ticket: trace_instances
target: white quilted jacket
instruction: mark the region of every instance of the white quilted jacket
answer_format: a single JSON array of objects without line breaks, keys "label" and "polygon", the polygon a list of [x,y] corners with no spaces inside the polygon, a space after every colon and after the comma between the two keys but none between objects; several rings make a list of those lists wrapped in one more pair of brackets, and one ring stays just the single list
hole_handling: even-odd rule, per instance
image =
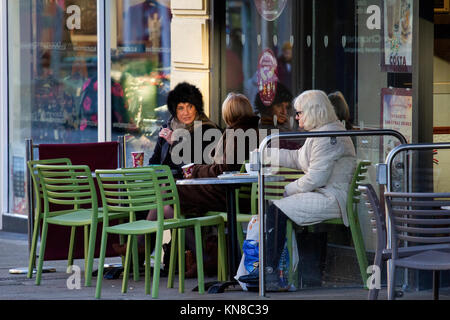
[{"label": "white quilted jacket", "polygon": [[[279,162],[280,166],[303,170],[305,175],[285,187],[286,198],[274,201],[275,205],[281,209],[289,218],[299,225],[308,225],[318,223],[324,220],[342,217],[345,225],[349,226],[346,211],[346,203],[348,190],[356,164],[356,158],[354,146],[350,137],[338,137],[333,145],[331,138],[310,138],[306,139],[304,146],[298,150],[270,149],[269,157],[272,164]],[[333,122],[311,131],[340,131],[345,129],[341,122]]]}]

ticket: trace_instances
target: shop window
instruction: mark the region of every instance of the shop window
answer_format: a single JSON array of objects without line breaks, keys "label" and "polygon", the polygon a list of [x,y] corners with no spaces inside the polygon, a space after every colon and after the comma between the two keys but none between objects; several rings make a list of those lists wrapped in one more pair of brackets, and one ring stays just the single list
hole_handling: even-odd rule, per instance
[{"label": "shop window", "polygon": [[144,151],[144,161],[148,161],[151,156],[158,137],[159,130],[169,117],[166,101],[170,86],[170,26],[171,20],[170,1],[162,1],[146,0],[144,1],[114,1],[111,23],[112,40],[111,47],[111,71],[112,139],[116,140],[118,136],[127,135],[127,166],[131,166],[132,162],[130,156],[132,151]]}]

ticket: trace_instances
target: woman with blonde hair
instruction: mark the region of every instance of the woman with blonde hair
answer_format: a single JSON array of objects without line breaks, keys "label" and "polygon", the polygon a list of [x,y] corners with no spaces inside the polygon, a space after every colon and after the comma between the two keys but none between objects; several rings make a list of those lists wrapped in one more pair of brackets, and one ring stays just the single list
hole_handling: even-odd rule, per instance
[{"label": "woman with blonde hair", "polygon": [[[223,102],[222,107],[222,117],[227,125],[227,127],[217,145],[215,150],[214,163],[207,165],[194,165],[192,169],[192,178],[210,177],[215,177],[227,171],[239,171],[245,160],[248,160],[250,151],[254,149],[258,144],[258,126],[259,118],[254,113],[251,104],[245,95],[237,93],[230,93]],[[226,211],[226,205],[225,190],[223,186],[215,185],[197,185],[187,186],[182,185],[177,186],[180,199],[180,204],[183,214],[190,215],[202,215],[208,211]],[[238,142],[246,140],[244,144]]]},{"label": "woman with blonde hair", "polygon": [[[310,225],[334,218],[342,218],[345,225],[348,225],[346,210],[347,191],[354,171],[356,156],[354,146],[350,137],[338,137],[334,139],[327,137],[319,137],[315,138],[307,138],[304,145],[299,150],[276,149],[272,148],[267,154],[268,161],[274,165],[302,170],[304,174],[301,178],[286,185],[284,189],[284,197],[271,203],[266,214],[266,240],[267,248],[266,255],[267,267],[265,271],[267,291],[277,291],[287,289],[282,286],[277,271],[279,259],[285,243],[286,229],[286,222],[288,218],[298,225]],[[304,92],[293,101],[299,126],[306,131],[346,131],[344,125],[338,120],[331,103],[324,91],[314,90]],[[255,281],[260,271],[256,270],[238,280],[244,282]]]},{"label": "woman with blonde hair", "polygon": [[[244,161],[248,160],[250,151],[258,146],[258,128],[259,118],[254,113],[251,104],[245,95],[237,93],[229,93],[222,105],[222,117],[227,126],[216,147],[212,165],[193,165],[191,176],[185,178],[195,178],[216,177],[227,171],[239,171]],[[200,216],[209,211],[226,212],[226,191],[224,186],[216,185],[177,185],[182,214],[188,216]],[[217,271],[217,250],[208,248],[215,247],[217,238],[213,238],[208,241],[204,256],[204,266],[206,274],[212,274]],[[192,277],[196,275],[195,248],[192,236],[187,233],[186,247],[193,253],[186,256],[186,277]],[[250,199],[238,203],[242,212],[250,212]]]}]

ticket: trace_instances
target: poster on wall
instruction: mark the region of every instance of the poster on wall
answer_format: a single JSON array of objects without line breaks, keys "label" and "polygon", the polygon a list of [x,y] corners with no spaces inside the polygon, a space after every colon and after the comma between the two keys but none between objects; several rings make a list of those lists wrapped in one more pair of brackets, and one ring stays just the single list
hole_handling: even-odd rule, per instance
[{"label": "poster on wall", "polygon": [[[389,129],[398,131],[404,136],[408,143],[411,143],[412,139],[412,93],[410,89],[387,88],[383,88],[381,92],[381,122],[382,120],[381,127],[384,129]],[[389,152],[398,145],[401,143],[397,138],[389,136],[385,136],[383,140],[383,154],[385,159]]]},{"label": "poster on wall", "polygon": [[412,73],[412,44],[413,12],[413,0],[385,0],[383,10],[383,19],[382,38],[384,39],[382,51],[383,51],[381,67],[384,72],[395,72]]}]

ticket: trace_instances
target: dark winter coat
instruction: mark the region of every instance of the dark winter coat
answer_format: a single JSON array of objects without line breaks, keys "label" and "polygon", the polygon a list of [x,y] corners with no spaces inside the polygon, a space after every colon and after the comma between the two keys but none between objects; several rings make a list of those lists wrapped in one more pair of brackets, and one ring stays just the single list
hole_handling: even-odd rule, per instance
[{"label": "dark winter coat", "polygon": [[[172,161],[171,152],[172,148],[176,145],[177,142],[174,142],[171,146],[163,137],[158,137],[158,139],[152,156],[149,160],[149,164],[160,164],[167,165],[173,170],[175,178],[182,178],[183,176],[181,167],[187,163],[176,164]],[[207,129],[219,128],[209,121],[204,121],[201,127],[200,127],[195,130],[201,129],[203,134]],[[191,154],[193,158],[194,152],[194,130],[190,132],[191,140]],[[166,128],[173,129],[169,126],[173,118],[170,118],[167,123],[163,125],[161,129]],[[209,141],[202,141],[202,152],[211,142]]]},{"label": "dark winter coat", "polygon": [[[209,211],[226,211],[226,195],[224,186],[216,185],[179,185],[177,187],[180,199],[181,210],[182,214],[189,216],[200,216]],[[222,163],[216,163],[208,165],[195,165],[193,169],[193,178],[215,177],[226,171],[239,171],[243,163],[236,160],[237,150],[236,138],[233,146],[235,158],[232,164],[226,163],[226,130],[222,136],[224,148]],[[249,129],[254,129],[258,135],[258,126],[259,118],[256,116],[243,118],[230,126],[226,129],[241,129],[245,131]],[[248,211],[250,204],[248,200],[240,202],[240,207],[242,212]],[[245,160],[249,159],[250,148],[248,139],[246,139],[245,148]]]}]

